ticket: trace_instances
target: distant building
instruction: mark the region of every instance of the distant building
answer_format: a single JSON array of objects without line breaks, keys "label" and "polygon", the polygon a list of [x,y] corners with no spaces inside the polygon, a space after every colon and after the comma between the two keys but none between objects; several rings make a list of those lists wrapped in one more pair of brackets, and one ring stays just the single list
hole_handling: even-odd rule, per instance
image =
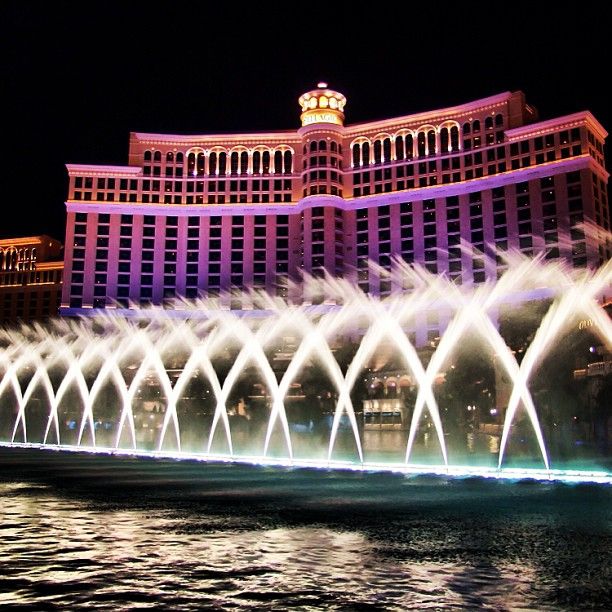
[{"label": "distant building", "polygon": [[0,239],[0,323],[41,320],[57,314],[61,298],[62,279],[64,267],[62,243],[45,235],[29,237]]},{"label": "distant building", "polygon": [[[522,92],[507,92],[449,108],[344,126],[345,96],[322,83],[300,97],[301,127],[296,130],[243,134],[186,135],[131,133],[127,166],[68,164],[66,279],[62,299],[62,314],[82,314],[97,308],[137,308],[142,304],[161,304],[177,296],[191,297],[253,287],[286,296],[283,279],[299,280],[302,272],[346,277],[367,292],[382,296],[400,288],[384,275],[395,255],[459,283],[478,283],[499,277],[507,265],[495,252],[514,248],[530,255],[544,253],[547,259],[562,259],[577,267],[598,267],[611,256],[610,222],[603,148],[607,132],[588,110],[540,122]],[[252,306],[236,292],[228,306],[245,309]],[[289,297],[299,302],[311,299],[298,293]],[[383,272],[368,268],[369,260],[378,264]],[[461,246],[468,243],[471,254]]]}]

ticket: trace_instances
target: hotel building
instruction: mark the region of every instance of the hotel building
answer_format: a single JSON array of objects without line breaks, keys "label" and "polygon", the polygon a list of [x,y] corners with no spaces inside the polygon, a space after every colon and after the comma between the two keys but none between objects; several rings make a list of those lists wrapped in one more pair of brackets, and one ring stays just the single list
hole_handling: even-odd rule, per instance
[{"label": "hotel building", "polygon": [[57,315],[61,299],[62,279],[64,264],[62,260],[62,246],[60,242],[45,235],[40,236],[0,239],[0,323],[14,323],[20,320],[24,322],[38,320]]},{"label": "hotel building", "polygon": [[[384,295],[396,289],[384,273],[395,255],[460,283],[477,283],[500,276],[505,264],[495,251],[510,249],[566,261],[576,267],[596,267],[611,257],[610,222],[603,148],[607,132],[588,110],[541,122],[522,92],[508,92],[448,108],[345,126],[346,98],[323,83],[299,98],[301,126],[297,129],[262,133],[195,135],[136,133],[130,134],[128,163],[124,166],[68,164],[69,183],[62,315],[77,315],[96,309],[128,309],[151,303],[179,309],[173,298],[223,293],[228,308],[252,308],[236,289],[255,287],[286,297],[285,279],[298,280],[303,272],[318,276],[324,271],[350,279],[367,292]],[[293,300],[311,300],[310,296],[290,295]],[[380,265],[378,272],[368,266],[369,260]]]}]

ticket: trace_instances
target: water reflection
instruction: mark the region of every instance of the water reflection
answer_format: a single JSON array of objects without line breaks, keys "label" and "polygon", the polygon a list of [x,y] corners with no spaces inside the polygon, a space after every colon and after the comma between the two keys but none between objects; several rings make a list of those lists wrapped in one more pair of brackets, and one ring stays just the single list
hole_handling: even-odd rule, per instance
[{"label": "water reflection", "polygon": [[[472,491],[445,491],[443,485],[413,491],[414,503],[410,505],[394,480],[388,496],[401,495],[405,511],[385,517],[381,504],[365,510],[357,504],[364,494],[357,481],[346,483],[340,479],[322,483],[303,498],[297,512],[281,495],[264,504],[235,501],[222,510],[197,503],[166,503],[148,491],[134,503],[112,497],[93,500],[81,495],[60,496],[54,488],[21,483],[0,483],[0,604],[77,609],[149,607],[172,609],[200,609],[207,606],[222,609],[318,608],[347,609],[368,605],[386,609],[415,609],[440,608],[505,610],[521,608],[560,609],[552,594],[559,585],[542,568],[560,562],[557,553],[566,543],[548,519],[495,518],[490,522]],[[243,493],[267,500],[273,489],[260,480]],[[607,577],[604,570],[600,575],[583,578],[596,595]],[[442,502],[449,493],[454,497],[455,517]],[[506,488],[501,504],[513,503],[517,493]],[[489,503],[497,503],[498,492],[484,491]],[[331,521],[321,521],[321,508],[325,508]],[[305,481],[295,478],[296,491],[305,487]],[[205,496],[213,497],[219,492],[212,488]],[[597,545],[589,553],[597,555]],[[301,521],[291,520],[299,513]]]}]

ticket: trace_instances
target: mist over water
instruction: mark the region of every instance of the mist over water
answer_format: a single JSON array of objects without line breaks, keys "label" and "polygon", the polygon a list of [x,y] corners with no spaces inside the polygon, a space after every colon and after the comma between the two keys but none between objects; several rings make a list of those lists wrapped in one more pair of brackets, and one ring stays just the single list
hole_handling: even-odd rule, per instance
[{"label": "mist over water", "polygon": [[[180,451],[215,456],[329,460],[338,459],[364,464],[512,467],[607,469],[608,459],[606,388],[612,388],[608,363],[600,361],[601,372],[589,369],[595,351],[604,356],[612,351],[612,322],[599,303],[612,281],[610,261],[594,272],[507,254],[507,269],[496,282],[464,287],[397,260],[390,274],[394,286],[411,289],[379,300],[338,279],[310,279],[304,286],[307,303],[297,306],[265,294],[250,294],[258,311],[225,310],[214,298],[179,304],[183,311],[150,310],[132,319],[113,314],[5,330],[0,333],[0,441],[87,448]],[[307,300],[324,301],[312,307]]]},{"label": "mist over water", "polygon": [[403,476],[389,474],[267,468],[98,456],[18,449],[0,449],[0,606],[19,609],[289,609],[437,609],[542,610],[609,609],[612,604],[610,591],[612,538],[611,487]]}]

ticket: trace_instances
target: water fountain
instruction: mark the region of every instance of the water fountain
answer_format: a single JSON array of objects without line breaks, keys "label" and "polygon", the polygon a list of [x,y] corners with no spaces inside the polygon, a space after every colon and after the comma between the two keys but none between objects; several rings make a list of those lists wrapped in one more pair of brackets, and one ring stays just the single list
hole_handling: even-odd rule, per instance
[{"label": "water fountain", "polygon": [[[612,282],[611,262],[594,272],[507,254],[508,266],[497,282],[470,287],[456,285],[421,268],[395,261],[390,275],[394,286],[412,288],[380,299],[365,294],[340,279],[308,279],[308,285],[327,297],[324,305],[292,305],[280,299],[253,293],[251,297],[264,307],[249,312],[224,309],[211,299],[177,303],[175,310],[148,309],[131,318],[112,315],[112,310],[95,317],[3,330],[0,335],[0,443],[8,445],[272,464],[519,478],[526,477],[612,482],[606,450],[595,449],[587,400],[569,420],[582,422],[582,434],[568,433],[569,455],[561,458],[550,452],[550,439],[566,431],[561,413],[536,381],[544,366],[556,363],[562,343],[597,344],[603,354],[612,352],[612,322],[598,302]],[[462,370],[461,354],[468,343],[496,377],[497,389],[475,380],[476,402],[485,397],[483,405],[460,405],[461,389],[450,384],[453,374]],[[362,407],[376,384],[392,371],[391,362],[408,384],[388,387],[379,401],[392,396],[402,415],[401,422],[384,423],[384,410],[377,424],[366,423]],[[538,302],[543,314],[522,347],[511,346],[502,332],[501,318],[508,308]],[[440,336],[420,347],[411,334],[431,311],[442,321]],[[588,366],[575,373],[575,365],[565,374],[567,383],[591,389]],[[320,393],[306,391],[305,372],[310,372]],[[480,411],[479,423],[467,419],[470,410]],[[391,356],[386,364],[378,364],[381,352]],[[296,405],[311,416],[298,419]],[[474,453],[474,440],[487,446]],[[506,380],[507,398],[499,391]],[[586,332],[578,322],[589,321]]]}]

